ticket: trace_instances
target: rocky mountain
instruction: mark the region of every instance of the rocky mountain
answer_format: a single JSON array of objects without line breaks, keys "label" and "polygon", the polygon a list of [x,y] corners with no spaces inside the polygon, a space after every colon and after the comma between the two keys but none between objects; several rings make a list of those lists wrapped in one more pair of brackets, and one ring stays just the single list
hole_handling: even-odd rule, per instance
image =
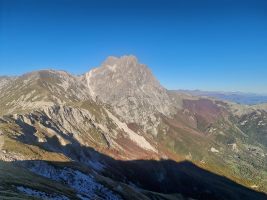
[{"label": "rocky mountain", "polygon": [[149,122],[153,124],[159,123],[156,114],[170,115],[173,111],[175,107],[172,103],[167,90],[161,86],[147,66],[143,64],[139,64],[137,58],[133,56],[122,56],[121,58],[109,57],[105,60],[99,68],[93,69],[84,75],[83,79],[87,83],[90,93],[93,98],[98,98],[103,102],[111,105],[115,112],[128,123],[137,123],[145,127],[145,130],[151,131],[156,135],[156,130],[154,126],[149,126]]},{"label": "rocky mountain", "polygon": [[100,66],[78,77],[63,71],[47,70],[32,72],[21,76],[0,78],[0,195],[1,199],[124,199],[254,199],[267,199],[267,112],[262,107],[248,106],[167,90],[160,84],[146,65],[140,64],[135,56],[109,57]]},{"label": "rocky mountain", "polygon": [[46,106],[50,106],[54,104],[65,104],[75,102],[79,102],[85,100],[91,99],[87,89],[86,85],[78,81],[78,77],[73,76],[63,71],[43,70],[39,71],[28,73],[19,77],[14,78],[4,82],[5,84],[1,89],[0,99],[2,99],[0,103],[1,107],[0,113],[11,113],[20,111],[28,111],[34,109],[40,108]]}]

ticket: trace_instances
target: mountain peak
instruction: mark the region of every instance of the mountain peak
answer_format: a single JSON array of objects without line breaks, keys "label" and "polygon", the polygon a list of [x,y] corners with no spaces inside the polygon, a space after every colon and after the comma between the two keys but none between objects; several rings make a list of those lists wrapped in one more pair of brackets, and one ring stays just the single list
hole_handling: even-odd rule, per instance
[{"label": "mountain peak", "polygon": [[108,56],[104,62],[105,63],[111,63],[121,61],[132,61],[137,63],[138,61],[137,57],[133,55],[124,55],[119,57],[113,56]]},{"label": "mountain peak", "polygon": [[110,86],[112,88],[121,88],[121,90],[132,88],[137,89],[137,90],[144,86],[161,87],[159,83],[150,70],[146,65],[139,63],[137,57],[132,55],[127,55],[119,57],[110,56],[102,63],[100,67],[95,68],[88,72],[85,76],[87,80],[88,85],[91,89],[95,85],[102,85],[106,88]]},{"label": "mountain peak", "polygon": [[132,55],[126,55],[119,57],[111,56],[107,57],[107,58],[101,65],[102,67],[106,67],[110,68],[112,67],[116,68],[117,67],[124,68],[140,66],[141,64],[138,63],[138,60],[136,56]]},{"label": "mountain peak", "polygon": [[127,122],[141,122],[147,120],[151,113],[157,111],[164,114],[169,114],[170,101],[166,89],[161,86],[148,67],[144,64],[140,64],[135,56],[131,55],[126,56],[116,57],[112,56],[107,58],[100,67],[96,68],[85,74],[84,78],[85,78],[90,93],[93,98],[97,97],[104,102],[113,105],[119,115],[123,116],[127,116]]}]

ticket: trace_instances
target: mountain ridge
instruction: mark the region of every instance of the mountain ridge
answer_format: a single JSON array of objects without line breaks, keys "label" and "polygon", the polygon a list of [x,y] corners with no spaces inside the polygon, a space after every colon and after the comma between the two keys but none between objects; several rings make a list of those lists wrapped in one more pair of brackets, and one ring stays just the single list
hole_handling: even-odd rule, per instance
[{"label": "mountain ridge", "polygon": [[262,104],[267,102],[267,95],[265,94],[248,93],[242,92],[230,92],[216,91],[212,91],[192,90],[175,90],[178,91],[178,92],[190,94],[198,96],[203,96],[216,98],[222,100],[230,101],[241,104],[250,105],[255,105]]},{"label": "mountain ridge", "polygon": [[[267,193],[267,176],[266,172],[267,146],[267,112],[263,109],[253,106],[244,106],[212,98],[195,96],[165,89],[156,79],[146,65],[140,64],[135,56],[125,56],[120,58],[112,57],[107,58],[100,67],[91,70],[80,76],[76,76],[63,71],[51,70],[43,70],[26,74],[7,81],[0,89],[0,128],[1,138],[4,142],[0,150],[0,159],[18,165],[20,160],[43,160],[44,164],[37,165],[35,169],[42,176],[46,176],[45,167],[47,162],[52,161],[75,162],[69,165],[67,170],[52,170],[59,178],[61,173],[68,174],[72,178],[68,179],[62,178],[70,184],[64,186],[69,188],[74,177],[76,181],[92,180],[86,176],[79,176],[82,172],[77,169],[74,163],[88,170],[88,175],[93,177],[98,174],[112,180],[105,185],[124,184],[122,193],[126,194],[127,189],[135,182],[134,186],[137,190],[150,189],[153,184],[145,184],[146,180],[136,180],[134,176],[140,174],[140,167],[125,166],[125,173],[120,173],[119,169],[123,168],[124,164],[112,164],[111,159],[126,161],[141,160],[172,160],[176,162],[188,161],[210,172],[219,174],[244,186]],[[163,167],[156,167],[157,171],[164,177],[151,177],[151,181],[155,178],[166,179],[172,183],[171,177],[176,175],[171,172],[166,178]],[[188,182],[208,177],[194,174],[192,179],[185,178]],[[156,197],[162,199],[175,199],[175,194],[165,197],[163,193]],[[122,179],[117,179],[110,174],[109,170],[118,172]],[[182,199],[196,197],[188,192],[185,197],[177,195]],[[77,190],[76,195],[84,195],[81,190]],[[24,169],[29,170],[31,165],[23,165]],[[221,196],[215,195],[216,199],[225,199]],[[177,178],[177,183],[182,184],[181,180]],[[119,192],[114,187],[112,192]],[[231,196],[231,200],[239,197]],[[94,188],[93,195],[98,190]],[[199,193],[205,192],[199,189]],[[182,193],[187,190],[183,188]]]}]

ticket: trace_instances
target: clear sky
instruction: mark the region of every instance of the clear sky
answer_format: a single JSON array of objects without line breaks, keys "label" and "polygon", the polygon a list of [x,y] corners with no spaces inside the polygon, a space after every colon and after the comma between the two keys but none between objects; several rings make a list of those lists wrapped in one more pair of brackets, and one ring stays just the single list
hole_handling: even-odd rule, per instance
[{"label": "clear sky", "polygon": [[0,75],[17,75],[34,70],[47,68],[62,69],[75,74],[81,74],[98,65],[109,55],[119,56],[127,54],[132,54],[137,56],[141,62],[147,64],[163,85],[170,89],[191,89],[237,91],[247,91],[259,93],[267,93],[267,0],[261,0],[163,0],[16,0],[0,0]]}]

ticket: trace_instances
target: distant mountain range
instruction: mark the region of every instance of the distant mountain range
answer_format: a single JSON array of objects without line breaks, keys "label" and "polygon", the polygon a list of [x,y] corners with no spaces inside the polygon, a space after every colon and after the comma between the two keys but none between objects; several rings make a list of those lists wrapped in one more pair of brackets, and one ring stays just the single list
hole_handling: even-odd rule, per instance
[{"label": "distant mountain range", "polygon": [[187,93],[193,95],[200,96],[213,97],[218,99],[230,101],[235,102],[240,104],[253,105],[267,103],[267,95],[250,93],[234,92],[222,92],[210,91],[192,90],[177,90],[180,92]]},{"label": "distant mountain range", "polygon": [[39,199],[58,200],[87,199],[108,200],[136,199],[145,200],[153,199],[162,200],[187,200],[191,199],[206,200],[267,200],[267,107],[243,105],[212,98],[202,93],[192,95],[186,92],[168,90],[161,85],[147,66],[138,62],[136,56],[123,56],[121,57],[109,57],[98,67],[80,76],[76,76],[64,71],[48,70],[35,71],[16,77],[0,77],[0,199]]}]

